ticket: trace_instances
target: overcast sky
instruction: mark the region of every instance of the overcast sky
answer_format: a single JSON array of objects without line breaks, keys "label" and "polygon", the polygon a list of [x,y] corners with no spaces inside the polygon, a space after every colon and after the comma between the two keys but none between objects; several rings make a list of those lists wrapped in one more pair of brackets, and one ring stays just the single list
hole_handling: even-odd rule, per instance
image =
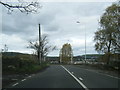
[{"label": "overcast sky", "polygon": [[[28,41],[30,40],[34,40],[38,39],[38,24],[40,23],[41,25],[42,35],[45,34],[49,35],[48,36],[49,44],[57,46],[57,50],[54,51],[49,53],[48,55],[51,56],[58,56],[59,54],[60,49],[61,49],[63,44],[68,43],[70,43],[72,47],[74,56],[75,55],[83,55],[85,51],[85,29],[86,31],[86,47],[87,54],[95,54],[97,53],[94,48],[94,44],[95,44],[93,41],[94,36],[94,32],[96,31],[99,26],[98,22],[100,18],[100,17],[108,6],[109,6],[114,2],[42,2],[41,4],[43,7],[38,11],[41,13],[35,14],[31,14],[27,15],[22,13],[18,11],[15,11],[11,14],[7,14],[8,10],[4,7],[2,7],[2,11],[0,11],[0,16],[2,13],[2,23],[0,19],[0,22],[2,26],[2,33],[0,33],[0,35],[2,38],[2,42],[0,42],[0,47],[3,48],[4,44],[8,44],[7,45],[9,49],[8,51],[11,52],[17,52],[28,53],[32,53],[33,50],[25,48],[28,46]],[[78,21],[81,23],[76,23],[76,21]]]}]

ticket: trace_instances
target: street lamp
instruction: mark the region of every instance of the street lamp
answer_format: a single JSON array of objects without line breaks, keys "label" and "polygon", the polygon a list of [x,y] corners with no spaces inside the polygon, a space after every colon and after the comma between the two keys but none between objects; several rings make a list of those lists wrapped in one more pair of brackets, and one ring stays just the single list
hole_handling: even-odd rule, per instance
[{"label": "street lamp", "polygon": [[[85,30],[85,64],[86,62],[86,28]],[[78,20],[76,23],[80,24],[80,22]],[[85,27],[84,26],[84,28],[85,28]]]}]

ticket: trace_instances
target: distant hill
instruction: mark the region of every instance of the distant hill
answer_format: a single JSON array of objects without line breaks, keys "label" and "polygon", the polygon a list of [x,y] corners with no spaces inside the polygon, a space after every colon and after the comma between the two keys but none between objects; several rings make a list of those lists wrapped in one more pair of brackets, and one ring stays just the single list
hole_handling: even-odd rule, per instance
[{"label": "distant hill", "polygon": [[[4,52],[3,51],[2,56],[25,56],[30,57],[28,56],[32,54],[28,54],[16,52]],[[90,59],[93,58],[91,59],[95,58],[99,58],[99,57],[104,55],[101,54],[86,54],[86,58],[89,59]],[[46,59],[48,61],[59,61],[60,60],[59,56],[47,56]],[[73,57],[73,61],[80,60],[84,59],[85,55],[78,55]]]},{"label": "distant hill", "polygon": [[[88,56],[102,56],[104,54],[86,54],[87,57]],[[81,56],[85,56],[86,55],[81,55]]]},{"label": "distant hill", "polygon": [[29,55],[31,54],[27,54],[16,52],[2,52],[2,55],[5,56],[11,56],[24,55]]}]

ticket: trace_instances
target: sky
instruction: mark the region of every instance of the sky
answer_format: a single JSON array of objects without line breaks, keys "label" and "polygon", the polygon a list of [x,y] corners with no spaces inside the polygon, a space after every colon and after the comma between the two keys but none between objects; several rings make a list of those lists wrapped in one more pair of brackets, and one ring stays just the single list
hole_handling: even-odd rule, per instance
[{"label": "sky", "polygon": [[[74,57],[75,56],[80,55],[84,55],[85,53],[85,31],[86,33],[86,54],[97,54],[94,47],[95,42],[93,41],[94,37],[94,33],[96,32],[99,27],[99,22],[100,18],[105,11],[105,10],[108,6],[112,5],[113,2],[41,2],[42,7],[38,12],[40,13],[34,14],[28,14],[22,13],[17,10],[15,10],[10,14],[8,14],[8,10],[5,7],[1,6],[3,10],[0,10],[0,18],[1,16],[0,25],[1,29],[0,36],[1,40],[0,41],[0,49],[4,48],[5,43],[8,47],[8,51],[11,52],[31,53],[33,53],[33,50],[28,48],[27,48],[29,40],[38,40],[38,25],[40,22],[41,26],[41,31],[42,35],[47,35],[48,37],[49,45],[58,47],[57,48],[57,49],[51,52],[49,52],[48,56],[59,56],[59,52],[62,47],[62,45],[66,43],[70,43],[72,47]],[[78,21],[81,23],[76,23]]]}]

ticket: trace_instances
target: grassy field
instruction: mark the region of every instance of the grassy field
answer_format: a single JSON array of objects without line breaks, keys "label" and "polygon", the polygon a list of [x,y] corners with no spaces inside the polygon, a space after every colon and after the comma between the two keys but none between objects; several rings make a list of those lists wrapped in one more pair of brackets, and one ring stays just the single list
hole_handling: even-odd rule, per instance
[{"label": "grassy field", "polygon": [[24,78],[31,74],[34,74],[43,70],[49,66],[50,65],[46,62],[42,62],[39,66],[39,63],[36,57],[32,55],[28,54],[17,53],[13,52],[6,52],[8,53],[3,53],[2,56],[2,87],[5,87],[10,84],[16,81]]},{"label": "grassy field", "polygon": [[3,75],[8,74],[19,74],[30,73],[35,72],[49,65],[48,64],[47,62],[43,62],[40,66],[39,63],[36,57],[29,54],[25,54],[17,53],[10,52],[8,53],[3,53],[2,58],[2,71]]}]

